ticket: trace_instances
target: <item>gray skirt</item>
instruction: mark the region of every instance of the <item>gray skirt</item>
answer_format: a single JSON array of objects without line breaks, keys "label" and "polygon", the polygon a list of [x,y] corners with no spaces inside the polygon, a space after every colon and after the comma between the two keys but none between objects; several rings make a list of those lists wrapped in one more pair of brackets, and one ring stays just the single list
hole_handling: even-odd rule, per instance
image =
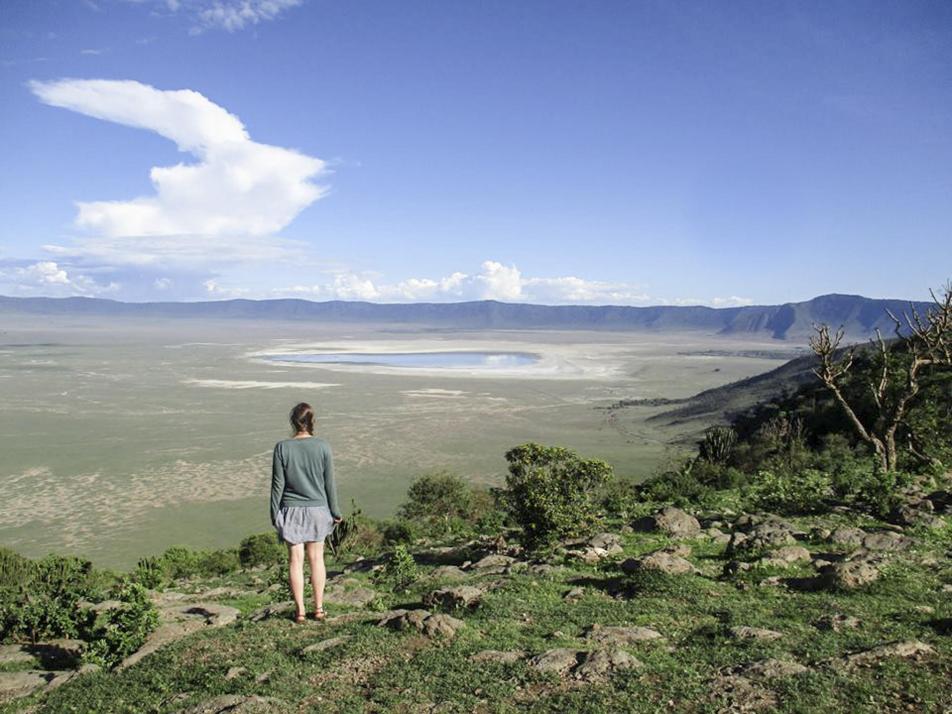
[{"label": "gray skirt", "polygon": [[281,507],[276,516],[275,525],[279,539],[290,544],[297,544],[309,542],[323,542],[332,531],[334,527],[334,519],[328,508],[324,506],[317,506],[295,507]]}]

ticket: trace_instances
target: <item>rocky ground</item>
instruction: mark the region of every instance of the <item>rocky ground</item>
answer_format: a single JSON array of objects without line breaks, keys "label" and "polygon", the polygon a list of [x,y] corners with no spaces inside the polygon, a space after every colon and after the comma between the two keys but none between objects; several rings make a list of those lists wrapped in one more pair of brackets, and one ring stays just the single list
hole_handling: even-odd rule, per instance
[{"label": "rocky ground", "polygon": [[[145,646],[110,673],[80,666],[80,642],[70,641],[0,646],[0,711],[65,712],[181,712],[186,713],[320,711],[491,712],[504,711],[679,712],[831,711],[952,711],[952,534],[949,491],[911,496],[888,523],[847,511],[793,519],[758,513],[689,513],[670,506],[591,538],[563,543],[545,558],[531,556],[503,538],[412,547],[420,575],[407,589],[394,592],[379,578],[387,556],[331,563],[327,621],[294,625],[280,568],[249,570],[220,579],[178,582],[172,590],[152,593],[162,621]],[[107,602],[85,604],[93,609],[116,606]]]}]

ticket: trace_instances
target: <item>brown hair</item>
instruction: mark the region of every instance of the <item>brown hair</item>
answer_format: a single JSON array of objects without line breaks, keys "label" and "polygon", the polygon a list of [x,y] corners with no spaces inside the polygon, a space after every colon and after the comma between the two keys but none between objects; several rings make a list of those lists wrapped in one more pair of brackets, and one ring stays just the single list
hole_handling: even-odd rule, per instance
[{"label": "brown hair", "polygon": [[290,413],[289,418],[290,423],[295,433],[306,432],[313,435],[314,431],[314,410],[312,406],[307,403],[302,402],[294,406]]}]

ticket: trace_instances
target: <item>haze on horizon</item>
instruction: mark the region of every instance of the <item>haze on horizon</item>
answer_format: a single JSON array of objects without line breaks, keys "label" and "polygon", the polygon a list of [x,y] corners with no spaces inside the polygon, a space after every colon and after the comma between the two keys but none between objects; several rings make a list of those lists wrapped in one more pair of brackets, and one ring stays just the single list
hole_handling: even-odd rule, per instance
[{"label": "haze on horizon", "polygon": [[95,0],[66,4],[13,0],[4,4],[0,137],[8,180],[0,188],[0,295],[92,296],[134,301],[290,297],[401,302],[489,299],[550,304],[780,304],[834,292],[919,300],[945,282],[952,261],[951,6],[935,2],[881,3],[606,3],[597,7],[574,2],[345,4],[300,0]]}]

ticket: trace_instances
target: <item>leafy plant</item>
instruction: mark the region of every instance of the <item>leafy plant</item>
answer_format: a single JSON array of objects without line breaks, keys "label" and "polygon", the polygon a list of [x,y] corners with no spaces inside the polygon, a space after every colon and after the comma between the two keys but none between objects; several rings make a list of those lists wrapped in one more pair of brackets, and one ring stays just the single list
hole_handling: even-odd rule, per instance
[{"label": "leafy plant", "polygon": [[702,440],[699,444],[699,456],[712,464],[726,464],[729,460],[737,441],[737,433],[731,426],[716,425],[707,429]]},{"label": "leafy plant", "polygon": [[389,585],[394,592],[403,591],[419,577],[419,572],[412,555],[403,544],[398,544],[391,555],[384,568],[377,574],[375,581]]},{"label": "leafy plant", "polygon": [[158,626],[159,618],[157,610],[148,597],[146,589],[138,583],[128,580],[119,583],[110,594],[124,605],[106,610],[99,614],[88,638],[89,642],[83,653],[83,661],[107,668],[113,668],[125,658],[140,648],[150,633]]},{"label": "leafy plant", "polygon": [[825,508],[827,500],[832,492],[830,478],[824,473],[811,468],[796,472],[788,472],[760,471],[752,489],[753,502],[758,508],[783,514],[799,514],[820,512]]},{"label": "leafy plant", "polygon": [[238,548],[237,557],[242,567],[249,568],[261,565],[271,565],[283,562],[286,557],[286,547],[279,542],[274,531],[252,535],[242,540]]},{"label": "leafy plant", "polygon": [[505,455],[510,468],[506,479],[507,491],[507,506],[513,518],[523,529],[527,546],[532,547],[542,546],[556,540],[588,531],[599,521],[598,492],[612,477],[612,468],[602,460],[580,458],[576,453],[566,448],[527,443],[512,449]]}]

